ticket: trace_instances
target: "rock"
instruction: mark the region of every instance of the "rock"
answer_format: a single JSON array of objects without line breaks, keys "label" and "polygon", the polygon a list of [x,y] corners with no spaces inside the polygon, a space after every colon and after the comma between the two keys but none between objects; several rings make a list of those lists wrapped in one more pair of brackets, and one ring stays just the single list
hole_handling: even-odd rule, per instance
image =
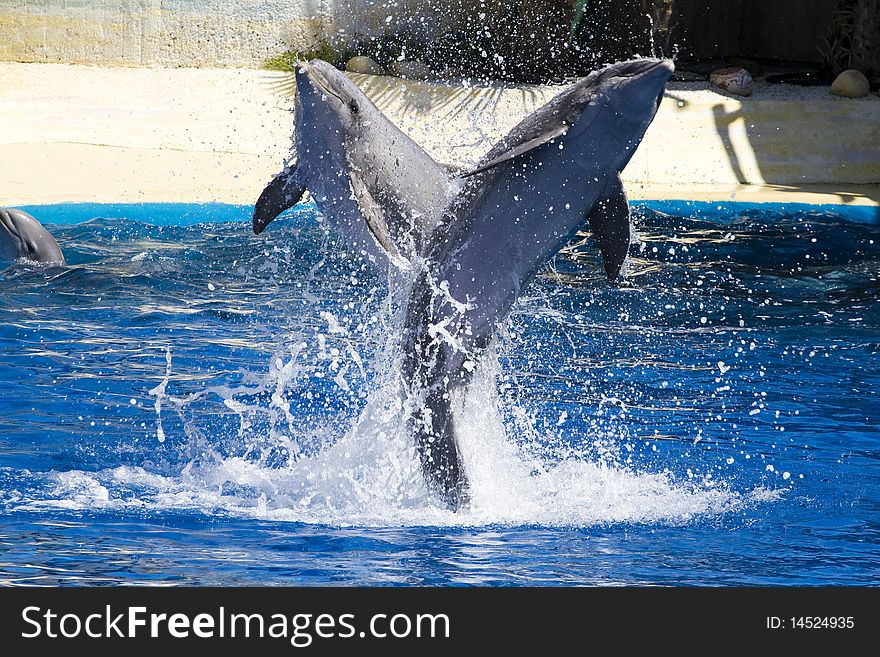
[{"label": "rock", "polygon": [[831,93],[838,96],[853,98],[859,98],[867,96],[870,90],[869,82],[865,75],[858,70],[848,69],[839,74],[833,82],[831,86]]},{"label": "rock", "polygon": [[744,96],[751,96],[753,81],[751,76],[745,69],[737,67],[729,67],[713,71],[710,75],[710,84],[718,88],[733,94]]},{"label": "rock", "polygon": [[346,70],[350,72],[357,73],[377,75],[382,75],[383,71],[379,64],[371,58],[366,56],[354,56],[346,63]]},{"label": "rock", "polygon": [[433,71],[423,62],[416,60],[406,61],[394,62],[389,67],[391,73],[401,78],[415,80],[427,80],[434,77]]}]

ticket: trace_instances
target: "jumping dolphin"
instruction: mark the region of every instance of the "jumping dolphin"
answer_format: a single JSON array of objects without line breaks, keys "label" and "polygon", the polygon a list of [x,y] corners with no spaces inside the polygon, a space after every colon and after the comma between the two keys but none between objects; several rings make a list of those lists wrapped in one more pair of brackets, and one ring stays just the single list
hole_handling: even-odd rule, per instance
[{"label": "jumping dolphin", "polygon": [[0,207],[0,261],[8,261],[23,260],[45,264],[54,264],[65,265],[65,260],[61,250],[53,237],[34,217],[19,209]]},{"label": "jumping dolphin", "polygon": [[426,265],[418,274],[407,306],[403,343],[403,375],[418,412],[410,419],[425,476],[452,510],[468,501],[468,485],[455,436],[452,407],[469,382],[477,360],[488,346],[497,324],[505,319],[520,292],[540,267],[557,253],[588,219],[602,252],[606,273],[611,280],[617,276],[629,250],[630,220],[626,196],[619,177],[653,119],[674,66],[669,60],[641,59],[616,64],[591,74],[527,117],[485,156],[431,235],[424,253]]},{"label": "jumping dolphin", "polygon": [[570,238],[587,219],[602,253],[606,273],[611,280],[619,274],[630,245],[629,207],[619,176],[652,121],[673,68],[669,60],[641,59],[610,66],[587,77],[523,120],[486,155],[459,192],[449,181],[447,172],[394,126],[347,77],[318,59],[302,67],[297,79],[296,163],[286,166],[263,192],[254,209],[253,229],[258,234],[278,213],[296,204],[308,188],[318,205],[346,239],[374,257],[383,253],[400,266],[417,265],[407,306],[402,341],[403,360],[402,377],[413,412],[410,422],[426,481],[453,510],[468,502],[468,486],[455,437],[452,409],[499,322],[504,320],[523,286]]},{"label": "jumping dolphin", "polygon": [[438,223],[454,189],[447,170],[434,161],[423,149],[391,122],[345,74],[321,59],[298,65],[295,129],[295,161],[285,166],[262,193],[255,206],[252,229],[258,234],[281,212],[297,203],[308,189],[318,206],[352,247],[374,257],[384,254],[403,267],[407,267],[409,258],[424,247],[422,242]]}]

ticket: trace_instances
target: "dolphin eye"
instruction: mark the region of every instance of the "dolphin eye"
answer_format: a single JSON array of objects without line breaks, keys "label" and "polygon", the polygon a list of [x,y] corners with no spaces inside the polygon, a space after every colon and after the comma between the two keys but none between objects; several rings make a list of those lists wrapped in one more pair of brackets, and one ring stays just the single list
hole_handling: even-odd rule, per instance
[{"label": "dolphin eye", "polygon": [[350,110],[352,114],[358,114],[359,110],[359,106],[356,102],[352,101],[349,106]]}]

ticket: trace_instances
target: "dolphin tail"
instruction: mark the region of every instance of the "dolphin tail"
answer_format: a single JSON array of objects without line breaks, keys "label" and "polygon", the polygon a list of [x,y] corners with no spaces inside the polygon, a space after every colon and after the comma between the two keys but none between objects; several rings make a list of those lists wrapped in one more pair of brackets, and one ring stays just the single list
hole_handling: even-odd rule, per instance
[{"label": "dolphin tail", "polygon": [[429,418],[412,418],[417,449],[427,484],[443,501],[450,510],[457,511],[469,502],[469,487],[455,438],[453,416],[450,401],[450,395],[443,389],[429,394],[425,402],[425,408],[429,413]]},{"label": "dolphin tail", "polygon": [[410,412],[407,424],[408,433],[413,439],[419,458],[422,472],[429,489],[439,497],[450,510],[457,511],[469,502],[468,484],[454,430],[453,393],[467,384],[467,379],[461,376],[462,353],[452,349],[449,344],[435,340],[430,334],[430,326],[438,319],[437,300],[428,272],[422,271],[414,286],[405,321],[402,346],[402,379]]},{"label": "dolphin tail", "polygon": [[295,163],[287,165],[279,174],[278,173],[263,191],[255,205],[253,217],[253,233],[259,234],[282,212],[295,205],[299,202],[306,191],[306,186],[304,178]]},{"label": "dolphin tail", "polygon": [[619,176],[615,175],[607,184],[602,196],[595,203],[588,216],[588,220],[595,239],[598,243],[603,259],[604,268],[609,280],[614,280],[619,274],[627,257],[630,245],[630,213],[626,195]]}]

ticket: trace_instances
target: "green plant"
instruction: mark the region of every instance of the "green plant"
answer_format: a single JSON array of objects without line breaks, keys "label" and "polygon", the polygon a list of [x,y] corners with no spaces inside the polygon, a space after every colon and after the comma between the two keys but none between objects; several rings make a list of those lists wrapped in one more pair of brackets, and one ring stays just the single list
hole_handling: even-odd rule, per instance
[{"label": "green plant", "polygon": [[305,50],[289,50],[270,58],[264,62],[264,68],[280,71],[294,71],[297,62],[315,59],[322,59],[338,67],[343,67],[350,56],[348,50],[335,47],[326,41],[319,41],[313,48]]},{"label": "green plant", "polygon": [[573,13],[570,25],[570,37],[574,37],[581,22],[590,3],[590,0],[573,0],[572,4],[573,8]]},{"label": "green plant", "polygon": [[335,43],[325,37],[309,50],[290,50],[268,60],[265,67],[290,72],[300,59],[322,58],[343,69],[350,56],[367,55],[387,70],[397,61],[420,60],[438,74],[452,73],[479,79],[540,83],[584,75],[601,63],[639,53],[673,54],[672,35],[680,15],[675,0],[504,0],[444,0],[448,5],[450,27],[432,41],[407,30],[360,37],[355,43],[350,34],[348,43]]}]

